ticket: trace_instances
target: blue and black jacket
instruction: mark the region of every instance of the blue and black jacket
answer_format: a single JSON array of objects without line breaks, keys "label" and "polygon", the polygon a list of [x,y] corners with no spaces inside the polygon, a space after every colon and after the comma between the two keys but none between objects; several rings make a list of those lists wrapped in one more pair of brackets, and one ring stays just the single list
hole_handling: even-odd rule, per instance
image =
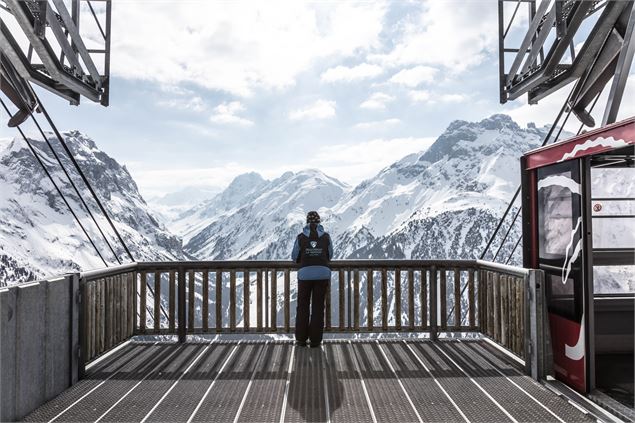
[{"label": "blue and black jacket", "polygon": [[298,274],[298,280],[319,280],[330,279],[331,275],[331,271],[328,265],[333,255],[333,249],[331,239],[328,233],[325,232],[322,225],[317,224],[313,233],[309,225],[305,226],[302,233],[298,235],[293,246],[292,257],[293,262],[300,263]]}]

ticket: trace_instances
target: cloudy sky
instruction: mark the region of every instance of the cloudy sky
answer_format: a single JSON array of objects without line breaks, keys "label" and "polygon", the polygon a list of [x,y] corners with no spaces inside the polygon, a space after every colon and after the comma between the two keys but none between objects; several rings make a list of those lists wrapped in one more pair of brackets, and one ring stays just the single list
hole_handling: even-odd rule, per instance
[{"label": "cloudy sky", "polygon": [[[522,124],[551,122],[566,93],[562,93],[536,106],[526,106],[526,97],[502,107],[498,102],[497,9],[496,1],[292,2],[231,2],[176,0],[115,0],[113,6],[111,105],[107,109],[85,101],[77,108],[47,94],[44,101],[61,129],[78,129],[94,138],[101,148],[127,166],[148,198],[192,186],[223,188],[235,175],[254,170],[271,179],[290,169],[316,168],[353,185],[405,155],[426,148],[454,119],[479,120],[493,113],[509,113]],[[0,136],[15,135],[4,127]]]}]

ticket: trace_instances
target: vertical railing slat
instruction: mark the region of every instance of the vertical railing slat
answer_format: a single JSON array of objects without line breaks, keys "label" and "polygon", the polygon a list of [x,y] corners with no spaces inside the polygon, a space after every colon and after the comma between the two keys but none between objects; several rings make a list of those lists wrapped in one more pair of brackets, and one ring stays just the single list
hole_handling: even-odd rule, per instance
[{"label": "vertical railing slat", "polygon": [[494,340],[494,280],[494,275],[491,271],[487,271],[487,317],[487,334]]},{"label": "vertical railing slat", "polygon": [[127,338],[127,305],[128,307],[127,298],[127,274],[123,274],[119,275],[120,293],[120,303],[121,307],[119,311],[120,319],[119,317],[120,327],[120,341],[121,341]]},{"label": "vertical railing slat", "polygon": [[273,332],[277,331],[277,269],[273,269],[271,275],[271,308],[270,327]]},{"label": "vertical railing slat", "polygon": [[374,318],[373,317],[374,300],[373,297],[373,270],[369,269],[367,272],[367,326],[369,331],[373,329]]},{"label": "vertical railing slat", "polygon": [[429,300],[429,315],[430,321],[431,339],[436,340],[438,332],[438,287],[437,276],[438,274],[436,266],[432,266],[430,270],[430,274],[429,285],[430,289]]},{"label": "vertical railing slat", "polygon": [[442,331],[447,331],[447,284],[446,269],[442,268],[439,270],[440,276],[440,282],[439,286],[440,298],[440,316],[441,318],[440,327]]},{"label": "vertical railing slat", "polygon": [[169,280],[168,311],[169,315],[168,322],[170,332],[174,332],[176,329],[176,280],[175,271],[171,270],[169,273]]},{"label": "vertical railing slat", "polygon": [[345,315],[346,317],[345,308],[345,269],[340,269],[338,273],[338,291],[339,293],[338,298],[339,310],[338,308],[339,326],[339,330],[341,331],[345,330]]},{"label": "vertical railing slat", "polygon": [[250,327],[250,273],[249,269],[245,269],[243,273],[243,325],[245,331],[249,331]]},{"label": "vertical railing slat", "polygon": [[381,312],[382,330],[387,331],[388,327],[388,315],[387,292],[387,269],[382,269],[381,274]]},{"label": "vertical railing slat", "polygon": [[332,318],[331,295],[331,286],[330,282],[329,282],[326,289],[325,298],[325,331],[329,331],[331,330],[332,322]]},{"label": "vertical railing slat", "polygon": [[98,308],[99,320],[98,345],[96,351],[97,354],[101,353],[105,348],[106,334],[106,298],[105,279],[98,279],[99,293],[99,310]]},{"label": "vertical railing slat", "polygon": [[215,328],[216,332],[221,332],[223,327],[222,314],[222,292],[223,284],[222,271],[218,269],[215,273],[215,295]]},{"label": "vertical railing slat", "polygon": [[154,330],[158,332],[160,330],[161,314],[161,273],[157,271],[154,274]]},{"label": "vertical railing slat", "polygon": [[[526,294],[524,282],[523,278],[518,278],[518,283],[521,288],[517,290],[519,308],[524,311],[527,307],[525,294]],[[517,332],[520,335],[525,333],[525,313],[519,313],[519,328]],[[521,357],[526,359],[525,354],[525,347],[524,343],[525,341],[525,337],[521,335],[519,349],[519,354]]]},{"label": "vertical railing slat", "polygon": [[500,301],[501,303],[501,314],[500,319],[501,327],[501,331],[500,335],[501,339],[500,344],[507,347],[509,341],[508,334],[508,317],[507,300],[509,294],[507,280],[509,276],[502,274],[500,275],[501,293]]},{"label": "vertical railing slat", "polygon": [[195,324],[194,318],[195,316],[195,275],[194,270],[188,270],[188,302],[187,306],[188,314],[187,328],[190,333],[194,332]]},{"label": "vertical railing slat", "polygon": [[108,341],[106,349],[110,349],[114,344],[114,311],[115,306],[114,301],[114,288],[113,277],[108,277],[107,280],[108,291],[107,295],[108,301]]},{"label": "vertical railing slat", "polygon": [[360,278],[359,269],[355,269],[353,272],[353,327],[354,331],[359,331],[360,317]]},{"label": "vertical railing slat", "polygon": [[139,327],[141,333],[145,333],[146,325],[146,299],[147,295],[146,278],[146,271],[142,271],[140,274],[140,318]]},{"label": "vertical railing slat", "polygon": [[256,298],[256,309],[257,331],[263,331],[263,323],[262,318],[263,314],[262,305],[263,301],[262,278],[262,269],[257,269]]},{"label": "vertical railing slat", "polygon": [[500,299],[500,278],[498,273],[494,271],[493,278],[494,302],[494,339],[498,342],[500,342],[500,320],[501,312],[500,308],[501,304]]},{"label": "vertical railing slat", "polygon": [[475,269],[469,269],[468,272],[468,323],[470,330],[475,330],[476,327],[475,322],[475,288],[474,283]]},{"label": "vertical railing slat", "polygon": [[402,323],[401,320],[401,269],[397,268],[395,271],[395,291],[394,289],[395,297],[395,325],[397,331],[401,330]]},{"label": "vertical railing slat", "polygon": [[236,307],[237,309],[236,300],[236,270],[230,270],[230,293],[229,304],[230,326],[230,331],[234,333],[236,326]]},{"label": "vertical railing slat", "polygon": [[186,270],[184,266],[180,265],[177,270],[178,272],[178,289],[177,300],[178,330],[178,337],[179,343],[184,343],[187,339],[187,290]]},{"label": "vertical railing slat", "polygon": [[204,269],[202,276],[202,304],[201,311],[202,327],[202,331],[205,333],[209,332],[209,269]]},{"label": "vertical railing slat", "polygon": [[290,269],[285,269],[284,274],[284,329],[287,334],[290,330]]},{"label": "vertical railing slat", "polygon": [[455,330],[459,331],[462,325],[461,324],[461,291],[461,272],[457,267],[454,270],[454,326]]},{"label": "vertical railing slat", "polygon": [[428,287],[428,280],[427,276],[428,272],[426,268],[422,268],[420,272],[420,306],[421,322],[421,326],[422,330],[426,330],[428,327]]},{"label": "vertical railing slat", "polygon": [[409,268],[408,273],[408,322],[410,331],[414,331],[415,327],[415,305],[414,286],[415,288],[414,279],[414,270]]},{"label": "vertical railing slat", "polygon": [[129,288],[128,293],[129,308],[128,325],[128,337],[133,336],[135,331],[136,309],[136,272],[130,272],[128,276],[127,280]]},{"label": "vertical railing slat", "polygon": [[91,359],[93,354],[94,336],[94,315],[95,307],[94,307],[96,300],[94,295],[93,284],[92,282],[83,282],[82,291],[83,298],[82,299],[82,305],[84,317],[84,324],[83,329],[81,350],[83,355],[82,360],[85,362]]}]

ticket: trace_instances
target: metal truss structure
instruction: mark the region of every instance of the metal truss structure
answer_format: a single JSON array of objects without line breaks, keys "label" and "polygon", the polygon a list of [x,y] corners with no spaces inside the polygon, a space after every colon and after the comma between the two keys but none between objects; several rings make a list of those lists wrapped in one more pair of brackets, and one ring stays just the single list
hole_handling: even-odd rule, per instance
[{"label": "metal truss structure", "polygon": [[[575,81],[575,85],[568,101],[568,106],[585,126],[595,126],[594,120],[587,109],[588,105],[600,94],[605,86],[613,79],[602,123],[604,125],[615,122],[632,62],[635,45],[634,37],[635,13],[632,1],[588,0],[584,1],[566,0],[498,0],[499,22],[499,47],[500,103],[517,98],[526,93],[530,104],[534,104],[568,84]],[[524,38],[511,40],[510,28],[527,27]],[[573,40],[576,35],[583,40]],[[514,59],[506,61],[511,54]]]},{"label": "metal truss structure", "polygon": [[[34,83],[69,101],[72,105],[79,105],[81,96],[105,106],[109,103],[110,48],[111,36],[111,0],[0,0],[0,89],[19,110],[9,122],[9,126],[16,126],[23,122],[32,111],[37,111],[38,102],[28,82]],[[80,32],[80,22],[86,31]],[[82,33],[91,33],[83,37]]]}]

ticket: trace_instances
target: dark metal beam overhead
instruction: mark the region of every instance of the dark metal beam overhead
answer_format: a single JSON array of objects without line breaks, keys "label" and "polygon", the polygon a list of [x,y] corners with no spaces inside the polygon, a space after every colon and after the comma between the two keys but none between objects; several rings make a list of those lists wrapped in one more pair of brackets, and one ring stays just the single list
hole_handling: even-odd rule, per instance
[{"label": "dark metal beam overhead", "polygon": [[[569,106],[577,117],[588,127],[595,124],[586,108],[613,77],[614,81],[605,114],[604,124],[615,121],[633,57],[632,29],[635,18],[633,14],[633,1],[606,1],[542,0],[538,5],[536,0],[531,1],[526,14],[519,13],[518,0],[499,0],[499,50],[500,94],[501,104],[527,94],[529,103],[533,104],[572,82],[576,82],[574,93],[569,102]],[[521,23],[521,19],[526,19],[525,27],[527,28],[520,44],[509,45],[510,28]],[[596,20],[588,34],[579,32],[588,19]],[[506,65],[506,57],[511,53],[515,53],[510,65]],[[576,41],[581,47],[576,55],[574,47]],[[514,6],[513,11],[504,7],[509,4]],[[506,11],[512,18],[505,16]]]},{"label": "dark metal beam overhead", "polygon": [[[63,0],[0,0],[0,52],[4,59],[5,69],[12,67],[22,80],[33,82],[67,100],[74,105],[78,105],[82,96],[90,100],[108,106],[110,60],[111,0],[101,2],[98,11],[89,0],[71,0],[69,10]],[[97,46],[91,38],[91,49],[88,48],[80,31],[80,20],[91,21],[93,27],[99,29]],[[29,95],[24,95],[21,104],[13,103],[20,109],[26,105],[33,106]],[[9,29],[8,21],[15,21],[11,28],[19,28],[20,35]],[[27,39],[26,43],[19,43],[16,39]],[[7,76],[3,69],[3,78]]]}]

